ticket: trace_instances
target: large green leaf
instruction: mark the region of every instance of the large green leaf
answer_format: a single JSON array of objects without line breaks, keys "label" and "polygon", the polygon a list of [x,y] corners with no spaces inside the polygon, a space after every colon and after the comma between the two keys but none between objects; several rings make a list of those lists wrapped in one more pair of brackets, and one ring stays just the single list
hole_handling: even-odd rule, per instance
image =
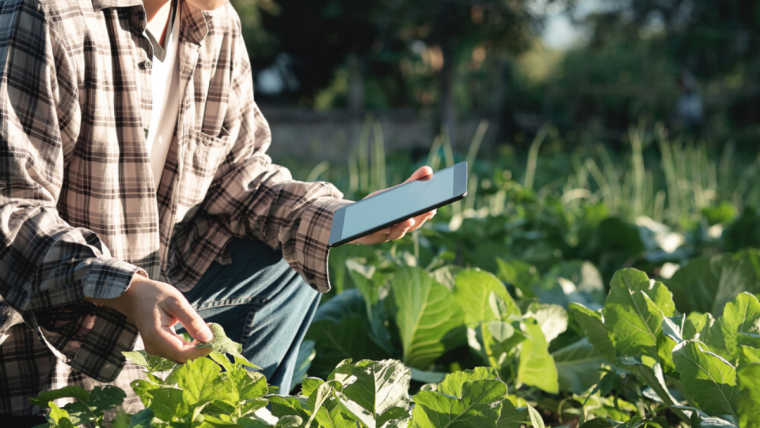
[{"label": "large green leaf", "polygon": [[736,370],[731,364],[721,357],[711,352],[705,350],[704,345],[696,341],[685,341],[675,347],[673,354],[673,359],[680,376],[686,392],[707,414],[716,416],[729,415],[736,417],[736,404],[738,393],[736,389]]},{"label": "large green leaf", "polygon": [[740,392],[739,395],[737,409],[739,417],[739,423],[742,428],[760,428],[760,364],[751,364],[738,371],[738,384]]},{"label": "large green leaf", "polygon": [[559,387],[561,391],[581,394],[599,382],[600,372],[599,370],[604,362],[604,360],[589,342],[588,339],[584,338],[568,346],[556,351],[552,354],[558,374]]},{"label": "large green leaf", "polygon": [[60,389],[44,392],[34,398],[30,399],[31,403],[37,406],[44,407],[48,407],[48,403],[54,400],[61,398],[70,397],[75,398],[85,403],[89,401],[91,395],[79,386],[73,385],[71,386],[66,386]]},{"label": "large green leaf", "polygon": [[437,391],[444,394],[456,397],[460,397],[463,392],[463,386],[465,382],[469,382],[481,380],[499,380],[498,372],[495,369],[482,367],[477,367],[471,370],[457,371],[446,375],[437,388]]},{"label": "large green leaf", "polygon": [[745,292],[738,295],[735,300],[726,304],[723,314],[720,319],[720,325],[726,347],[729,353],[735,358],[739,356],[740,350],[738,342],[738,336],[742,333],[756,333],[760,332],[760,303],[754,295]]},{"label": "large green leaf", "polygon": [[391,336],[387,326],[387,317],[384,303],[381,300],[381,293],[384,289],[385,277],[373,265],[364,265],[353,259],[349,259],[346,263],[349,275],[364,299],[370,334],[374,341],[389,353],[393,352],[393,347],[391,343]]},{"label": "large green leaf", "polygon": [[597,352],[610,363],[617,363],[617,353],[610,339],[600,314],[577,303],[571,303],[570,310],[573,314],[574,319],[577,321],[586,337]]},{"label": "large green leaf", "polygon": [[[391,420],[408,416],[408,409],[410,402],[408,391],[411,379],[411,371],[397,360],[386,360],[377,362],[365,360],[355,364],[345,363],[342,366],[345,371],[350,370],[351,375],[341,381],[344,386],[340,396],[342,405],[359,420],[370,428],[379,427]],[[403,411],[399,412],[399,408]]]},{"label": "large green leaf", "polygon": [[520,359],[517,372],[517,383],[535,386],[549,393],[557,393],[559,389],[557,368],[554,360],[548,351],[548,344],[538,323],[533,318],[529,318],[524,321],[525,331],[528,337],[521,345]]},{"label": "large green leaf", "polygon": [[503,281],[514,286],[521,291],[524,297],[534,297],[530,287],[541,279],[537,269],[533,266],[520,260],[514,260],[506,261],[498,258],[496,259],[498,267],[497,276]]},{"label": "large green leaf", "polygon": [[664,317],[673,315],[674,307],[671,295],[665,286],[659,282],[651,282],[644,273],[633,269],[624,269],[615,273],[611,282],[611,289],[606,302],[604,310],[605,326],[611,340],[619,354],[626,356],[646,355],[653,358],[657,358],[657,339],[661,332]]},{"label": "large green leaf", "polygon": [[358,315],[351,315],[341,320],[338,324],[328,319],[313,322],[305,338],[315,342],[317,354],[311,365],[311,372],[316,375],[324,377],[341,361],[347,358],[364,359],[389,357],[385,351],[370,339],[367,328],[362,317]]},{"label": "large green leaf", "polygon": [[[206,358],[200,358],[181,365],[177,366],[170,376],[171,381],[183,390],[182,396],[185,403],[190,406],[202,404],[217,399],[223,401],[227,401],[232,390],[232,386],[227,382],[218,382],[219,375],[221,368],[214,362]],[[155,390],[150,393],[155,396]]]},{"label": "large green leaf", "polygon": [[463,325],[463,314],[452,293],[448,288],[434,281],[428,273],[421,269],[406,267],[398,271],[391,282],[397,308],[396,320],[399,327],[403,351],[403,361],[406,365],[417,368],[424,369],[452,346],[444,340],[451,331]]},{"label": "large green leaf", "polygon": [[343,409],[336,400],[327,400],[317,412],[316,419],[320,427],[325,428],[355,428],[356,424],[353,420],[347,417],[344,417],[344,413]]},{"label": "large green leaf", "polygon": [[96,415],[121,405],[126,397],[126,394],[123,389],[112,385],[108,385],[103,387],[94,387],[90,392],[90,398],[87,404]]},{"label": "large green leaf", "polygon": [[710,258],[702,257],[691,259],[687,265],[679,269],[668,282],[668,286],[672,292],[677,303],[679,311],[686,313],[694,311],[711,313],[716,317],[722,314],[725,304],[733,299],[740,293],[745,291],[755,294],[760,293],[760,272],[756,266],[760,266],[760,250],[747,250],[731,255],[720,255]]},{"label": "large green leaf", "polygon": [[490,302],[492,293],[499,297],[501,302],[506,305],[503,309],[506,315],[513,314],[519,315],[520,311],[502,283],[492,274],[478,270],[468,269],[457,274],[454,295],[458,304],[463,308],[465,322],[469,325],[490,321],[502,321],[501,317],[496,315],[492,309]]},{"label": "large green leaf", "polygon": [[182,418],[188,413],[189,409],[187,404],[183,398],[183,390],[172,388],[161,388],[148,391],[152,398],[150,408],[156,417],[164,421],[170,422],[175,417]]},{"label": "large green leaf", "polygon": [[478,380],[463,383],[461,396],[454,397],[431,391],[421,391],[414,396],[415,407],[413,412],[411,428],[482,428],[495,427],[500,414],[503,400],[507,393],[507,386],[499,380]]},{"label": "large green leaf", "polygon": [[502,401],[502,409],[495,428],[519,428],[524,425],[524,423],[530,419],[529,410],[526,407],[516,408],[512,402],[508,399]]}]

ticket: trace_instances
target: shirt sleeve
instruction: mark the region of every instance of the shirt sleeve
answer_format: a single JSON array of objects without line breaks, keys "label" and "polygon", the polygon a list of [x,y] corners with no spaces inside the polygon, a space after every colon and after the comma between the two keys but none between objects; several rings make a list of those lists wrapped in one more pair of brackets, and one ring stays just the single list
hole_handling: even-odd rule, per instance
[{"label": "shirt sleeve", "polygon": [[0,3],[0,141],[0,295],[10,306],[21,314],[25,322],[38,331],[43,340],[57,357],[81,372],[102,381],[114,380],[124,363],[120,352],[132,348],[136,337],[135,329],[120,312],[86,303],[83,298],[115,298],[125,291],[136,273],[146,274],[135,266],[114,258],[95,233],[85,228],[73,227],[58,215],[57,206],[64,178],[65,153],[73,152],[78,132],[74,118],[78,111],[76,75],[60,37],[45,17],[44,10],[35,1]]},{"label": "shirt sleeve", "polygon": [[251,67],[242,37],[238,36],[234,48],[231,78],[231,91],[224,124],[225,129],[235,142],[230,153],[219,168],[214,182],[210,186],[203,207],[206,213],[217,216],[234,235],[259,239],[275,249],[281,249],[284,259],[314,288],[321,292],[327,292],[330,288],[327,265],[329,251],[328,244],[333,215],[340,208],[353,202],[342,199],[343,195],[331,184],[324,182],[303,182],[294,180],[286,168],[273,164],[266,151],[271,142],[271,130],[254,100]]}]

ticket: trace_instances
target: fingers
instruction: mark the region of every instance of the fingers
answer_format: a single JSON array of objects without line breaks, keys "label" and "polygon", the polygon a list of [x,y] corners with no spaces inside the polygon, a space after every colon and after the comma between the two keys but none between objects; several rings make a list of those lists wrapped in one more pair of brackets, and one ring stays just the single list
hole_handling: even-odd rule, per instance
[{"label": "fingers", "polygon": [[434,210],[427,213],[418,216],[414,218],[415,222],[415,223],[407,232],[407,233],[412,232],[420,228],[427,221],[433,218],[437,212],[438,211]]},{"label": "fingers", "polygon": [[213,335],[205,321],[201,318],[184,297],[177,297],[174,299],[169,299],[170,315],[174,316],[183,326],[191,336],[201,342],[206,342],[213,339]]},{"label": "fingers", "polygon": [[405,234],[417,223],[413,217],[395,225],[391,229],[391,231],[388,236],[388,240],[396,240],[401,238],[405,236]]},{"label": "fingers", "polygon": [[210,353],[211,349],[209,348],[196,349],[197,341],[187,342],[180,336],[172,332],[167,326],[156,326],[155,330],[143,336],[145,344],[146,352],[168,359],[176,363],[182,363],[199,358],[204,357]]}]

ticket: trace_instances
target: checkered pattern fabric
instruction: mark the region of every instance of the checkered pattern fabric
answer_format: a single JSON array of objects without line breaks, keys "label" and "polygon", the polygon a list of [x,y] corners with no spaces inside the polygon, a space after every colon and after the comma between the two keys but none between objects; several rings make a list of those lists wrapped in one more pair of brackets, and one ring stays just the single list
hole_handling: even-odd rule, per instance
[{"label": "checkered pattern fabric", "polygon": [[284,258],[318,291],[328,291],[327,263],[329,230],[334,210],[348,203],[331,184],[295,182],[287,169],[274,165],[265,153],[271,141],[269,127],[253,99],[252,75],[237,15],[229,4],[212,12],[201,11],[182,0],[179,60],[182,95],[177,124],[160,184],[155,187],[144,139],[151,114],[150,41],[142,35],[147,21],[141,0],[2,0],[0,10],[0,414],[33,414],[40,411],[27,402],[39,392],[73,383],[91,387],[101,382],[116,382],[124,388],[138,370],[125,370],[121,352],[133,348],[138,336],[133,324],[119,312],[87,303],[83,298],[115,298],[123,293],[136,273],[169,282],[184,291],[191,289],[214,259],[224,260],[224,245],[235,236],[257,239],[282,250]]}]

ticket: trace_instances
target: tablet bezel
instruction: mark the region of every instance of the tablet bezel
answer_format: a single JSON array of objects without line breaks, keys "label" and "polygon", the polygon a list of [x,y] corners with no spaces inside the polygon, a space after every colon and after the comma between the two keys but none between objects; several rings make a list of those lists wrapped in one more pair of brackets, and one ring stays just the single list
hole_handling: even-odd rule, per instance
[{"label": "tablet bezel", "polygon": [[[347,237],[342,237],[343,225],[345,218],[345,210],[352,205],[345,206],[336,211],[333,217],[328,246],[332,248],[365,236],[387,227],[398,223],[407,219],[441,207],[464,198],[467,194],[467,162],[461,162],[450,167],[454,169],[454,176],[452,192],[452,197],[426,208],[413,213],[380,225],[365,232]],[[356,202],[360,203],[370,198]],[[433,177],[436,177],[434,172]]]}]

